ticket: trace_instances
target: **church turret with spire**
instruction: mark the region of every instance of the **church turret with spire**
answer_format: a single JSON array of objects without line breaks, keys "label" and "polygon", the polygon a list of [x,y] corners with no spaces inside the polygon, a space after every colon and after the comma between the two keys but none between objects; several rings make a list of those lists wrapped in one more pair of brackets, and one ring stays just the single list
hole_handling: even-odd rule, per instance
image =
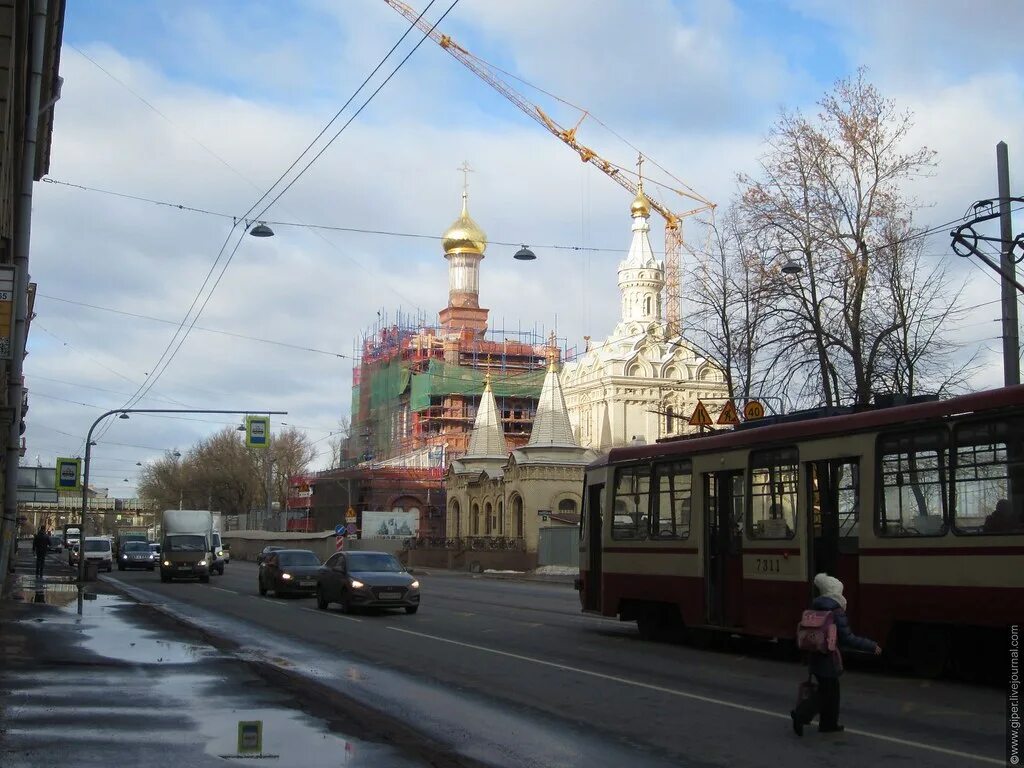
[{"label": "church turret with spire", "polygon": [[[473,220],[468,211],[468,182],[464,181],[461,214],[443,235],[442,244],[445,258],[449,263],[449,292],[448,305],[438,313],[441,326],[447,333],[460,333],[467,330],[477,336],[483,336],[487,329],[488,310],[479,306],[480,276],[480,264],[483,259],[487,244],[486,234],[480,226]],[[470,169],[465,164],[462,169],[465,175]]]},{"label": "church turret with spire", "polygon": [[713,410],[722,405],[727,394],[724,375],[719,365],[701,354],[682,336],[673,334],[663,314],[662,293],[665,286],[665,266],[656,258],[649,239],[651,206],[644,192],[642,172],[638,174],[638,192],[630,207],[632,237],[627,255],[619,265],[620,316],[610,336],[604,342],[590,343],[586,352],[564,366],[562,377],[568,411],[580,444],[602,450],[629,444],[638,439],[649,442],[691,431],[688,420],[698,400],[707,399]]}]

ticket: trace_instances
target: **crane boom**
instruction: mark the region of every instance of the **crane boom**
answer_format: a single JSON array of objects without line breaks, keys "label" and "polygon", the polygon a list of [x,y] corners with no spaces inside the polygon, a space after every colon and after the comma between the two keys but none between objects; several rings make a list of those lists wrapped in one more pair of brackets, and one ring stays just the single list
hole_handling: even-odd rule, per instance
[{"label": "crane boom", "polygon": [[[577,153],[581,161],[594,166],[634,196],[640,192],[639,177],[636,182],[620,168],[577,140],[575,133],[589,113],[580,109],[581,117],[574,127],[568,128],[561,125],[509,84],[496,75],[493,67],[458,44],[451,37],[436,30],[412,8],[400,0],[383,0],[390,6],[486,83],[504,96],[520,110]],[[661,215],[665,222],[665,268],[666,320],[672,335],[680,332],[680,254],[683,244],[681,222],[683,218],[715,209],[715,204],[695,193],[684,190],[671,190],[699,205],[681,213],[674,212],[666,205],[644,190],[644,194],[651,207]]]}]

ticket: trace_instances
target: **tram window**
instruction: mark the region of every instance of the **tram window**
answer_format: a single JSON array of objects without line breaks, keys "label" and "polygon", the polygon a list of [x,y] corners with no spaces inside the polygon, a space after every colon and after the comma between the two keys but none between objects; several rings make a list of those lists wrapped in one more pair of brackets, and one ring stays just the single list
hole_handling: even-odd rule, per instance
[{"label": "tram window", "polygon": [[859,535],[859,463],[855,460],[832,460],[807,463],[811,492],[812,518],[810,523],[813,527],[814,537],[823,536],[823,512],[829,515],[834,515],[836,532],[839,538],[847,538],[856,539]]},{"label": "tram window", "polygon": [[946,447],[946,432],[941,429],[910,434],[882,436],[879,440],[880,473],[879,536],[941,536],[946,533],[945,508],[946,503],[944,458]]},{"label": "tram window", "polygon": [[685,538],[689,536],[691,508],[692,468],[690,461],[659,465],[655,467],[657,491],[654,498],[655,506],[652,512],[651,534],[653,538]]},{"label": "tram window", "polygon": [[998,422],[958,424],[954,432],[954,531],[958,534],[1024,534],[1024,419],[1005,419]]},{"label": "tram window", "polygon": [[748,522],[748,535],[754,539],[788,539],[795,535],[796,523],[798,468],[798,454],[796,449],[778,449],[751,452],[750,491],[750,500]]},{"label": "tram window", "polygon": [[647,537],[650,494],[651,467],[646,466],[620,468],[616,472],[616,477],[612,539],[643,539]]}]

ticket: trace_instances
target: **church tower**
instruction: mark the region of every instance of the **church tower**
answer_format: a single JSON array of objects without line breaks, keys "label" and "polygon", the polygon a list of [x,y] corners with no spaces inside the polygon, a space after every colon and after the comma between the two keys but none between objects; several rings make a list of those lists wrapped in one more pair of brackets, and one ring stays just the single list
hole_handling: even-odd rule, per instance
[{"label": "church tower", "polygon": [[649,239],[650,204],[644,194],[641,180],[637,195],[630,208],[632,220],[632,240],[626,259],[620,263],[618,270],[618,284],[621,295],[620,327],[624,330],[629,328],[634,332],[648,327],[651,323],[660,324],[662,320],[662,292],[665,282],[663,264],[655,258]]},{"label": "church tower", "polygon": [[468,191],[464,189],[462,196],[462,213],[444,234],[442,244],[445,256],[449,263],[449,295],[448,304],[439,314],[440,324],[446,333],[461,333],[467,330],[476,336],[483,336],[487,328],[488,310],[479,306],[479,282],[480,266],[487,243],[486,234],[468,214]]}]

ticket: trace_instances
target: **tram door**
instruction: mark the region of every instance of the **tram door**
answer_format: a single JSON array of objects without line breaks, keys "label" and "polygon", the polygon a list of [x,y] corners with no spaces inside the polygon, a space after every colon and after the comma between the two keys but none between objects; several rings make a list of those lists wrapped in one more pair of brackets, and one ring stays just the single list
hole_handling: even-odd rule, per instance
[{"label": "tram door", "polygon": [[808,579],[812,582],[815,575],[824,572],[837,578],[844,583],[844,594],[854,611],[860,602],[856,598],[859,580],[859,534],[860,468],[858,459],[831,459],[806,463],[809,490],[807,497],[810,508],[807,517],[810,555],[807,559],[809,570]]},{"label": "tram door", "polygon": [[587,553],[587,581],[585,587],[584,610],[601,611],[601,587],[603,579],[602,566],[603,507],[605,485],[589,485],[586,490],[585,530]]},{"label": "tram door", "polygon": [[735,627],[742,625],[742,540],[744,487],[744,473],[739,470],[704,474],[705,570],[707,621],[708,625]]}]

